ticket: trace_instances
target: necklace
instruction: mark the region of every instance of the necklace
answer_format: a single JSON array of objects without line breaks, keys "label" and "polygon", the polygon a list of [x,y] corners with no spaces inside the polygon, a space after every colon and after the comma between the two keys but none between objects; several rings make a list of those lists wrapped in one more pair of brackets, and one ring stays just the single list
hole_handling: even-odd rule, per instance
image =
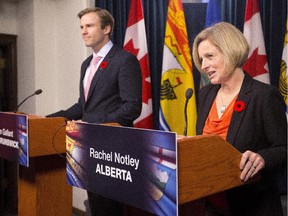
[{"label": "necklace", "polygon": [[[219,90],[220,100],[221,98],[221,104],[220,113],[223,114],[226,110],[227,106],[229,106],[229,105],[235,96],[238,95],[239,91],[240,91],[240,87],[238,88],[229,89],[231,90],[229,94],[228,92],[227,94],[227,90],[225,95],[222,88]],[[224,99],[226,100],[223,100],[223,93],[224,95]]]},{"label": "necklace", "polygon": [[220,111],[222,115],[224,113],[226,109],[226,105],[223,103],[223,99],[222,94],[220,94],[221,102],[221,106]]},{"label": "necklace", "polygon": [[224,113],[226,109],[226,105],[222,105],[220,111],[222,114]]}]

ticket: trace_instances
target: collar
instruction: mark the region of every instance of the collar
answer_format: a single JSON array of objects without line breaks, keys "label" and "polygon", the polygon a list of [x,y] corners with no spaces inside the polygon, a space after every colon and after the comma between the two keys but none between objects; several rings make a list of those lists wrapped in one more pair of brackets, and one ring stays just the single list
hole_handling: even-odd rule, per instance
[{"label": "collar", "polygon": [[104,58],[113,46],[113,42],[110,40],[107,44],[100,49],[98,53],[93,52],[93,58],[97,56],[95,55],[100,56],[103,58]]}]

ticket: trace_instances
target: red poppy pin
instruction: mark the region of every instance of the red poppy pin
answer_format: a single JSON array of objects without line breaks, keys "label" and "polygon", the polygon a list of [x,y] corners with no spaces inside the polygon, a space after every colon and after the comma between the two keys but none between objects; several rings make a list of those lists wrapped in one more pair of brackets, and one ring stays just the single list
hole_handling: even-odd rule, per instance
[{"label": "red poppy pin", "polygon": [[237,112],[242,112],[245,108],[245,103],[242,101],[236,101],[234,105],[234,110]]},{"label": "red poppy pin", "polygon": [[101,61],[100,67],[101,69],[105,69],[108,65],[108,62],[107,61],[103,61],[102,63]]}]

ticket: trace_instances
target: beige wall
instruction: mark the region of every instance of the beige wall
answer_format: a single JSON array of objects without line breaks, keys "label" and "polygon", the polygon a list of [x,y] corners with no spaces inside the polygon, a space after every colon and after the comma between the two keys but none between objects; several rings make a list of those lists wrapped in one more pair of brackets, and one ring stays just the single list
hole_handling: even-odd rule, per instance
[{"label": "beige wall", "polygon": [[[43,93],[32,98],[27,101],[21,106],[19,111],[41,115],[45,115],[58,110],[67,108],[78,100],[78,90],[80,66],[82,62],[89,54],[90,50],[85,47],[82,41],[80,33],[79,22],[77,15],[79,11],[89,6],[93,6],[93,0],[0,0],[0,33],[17,35],[18,67],[18,100],[19,102],[38,89],[42,89]],[[82,210],[85,210],[83,201],[87,198],[86,191],[75,188],[73,190],[73,206]]]},{"label": "beige wall", "polygon": [[79,73],[81,62],[87,57],[90,52],[83,44],[79,29],[79,20],[76,15],[80,10],[92,4],[93,0],[0,0],[0,33],[13,34],[17,35],[18,63],[18,102],[40,88],[44,91],[42,94],[30,99],[21,106],[20,111],[42,115],[45,115],[60,109],[66,108],[76,101],[78,97],[78,91]]}]

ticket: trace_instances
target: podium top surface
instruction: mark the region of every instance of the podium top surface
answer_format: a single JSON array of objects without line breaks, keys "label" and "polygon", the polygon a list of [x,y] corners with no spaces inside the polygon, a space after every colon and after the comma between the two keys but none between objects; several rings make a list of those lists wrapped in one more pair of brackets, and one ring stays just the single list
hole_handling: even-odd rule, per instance
[{"label": "podium top surface", "polygon": [[239,166],[241,158],[241,153],[230,144],[217,135],[203,135],[199,136],[182,138],[177,140],[178,146],[178,182],[179,204],[181,204],[201,198],[222,191],[244,184],[240,179],[240,170]]},{"label": "podium top surface", "polygon": [[65,129],[66,124],[65,119],[61,117],[44,118],[30,117],[28,115],[28,128],[29,150],[29,157],[43,156],[48,155],[57,154],[61,154],[66,152],[66,146],[65,142],[66,138],[66,127]]}]

